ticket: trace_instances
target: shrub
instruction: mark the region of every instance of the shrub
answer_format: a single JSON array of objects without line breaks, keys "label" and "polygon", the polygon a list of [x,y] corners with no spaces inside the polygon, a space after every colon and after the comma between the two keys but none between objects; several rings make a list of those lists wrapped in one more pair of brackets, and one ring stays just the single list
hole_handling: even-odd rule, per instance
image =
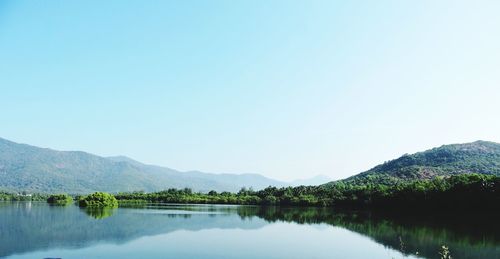
[{"label": "shrub", "polygon": [[108,193],[100,192],[95,192],[95,193],[85,196],[81,197],[79,200],[79,206],[82,207],[117,207],[118,205],[116,198],[112,195]]},{"label": "shrub", "polygon": [[58,205],[66,205],[72,203],[73,201],[72,197],[66,194],[57,194],[53,195],[50,195],[47,201],[49,204]]}]

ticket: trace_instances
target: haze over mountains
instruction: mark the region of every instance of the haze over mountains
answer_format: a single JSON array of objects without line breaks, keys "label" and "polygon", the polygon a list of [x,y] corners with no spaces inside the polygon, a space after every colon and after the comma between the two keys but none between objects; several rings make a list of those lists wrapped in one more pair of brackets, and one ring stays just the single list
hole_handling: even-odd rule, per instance
[{"label": "haze over mountains", "polygon": [[144,164],[124,156],[108,157],[102,157],[79,151],[59,151],[17,143],[0,138],[0,190],[13,191],[44,192],[52,193],[56,192],[79,193],[87,193],[95,191],[120,192],[131,191],[144,191],[148,192],[163,190],[170,188],[191,188],[196,191],[237,191],[243,187],[261,189],[270,186],[281,186],[325,183],[330,179],[319,177],[289,183],[268,178],[258,174],[215,174],[196,171],[182,172],[169,168]]}]

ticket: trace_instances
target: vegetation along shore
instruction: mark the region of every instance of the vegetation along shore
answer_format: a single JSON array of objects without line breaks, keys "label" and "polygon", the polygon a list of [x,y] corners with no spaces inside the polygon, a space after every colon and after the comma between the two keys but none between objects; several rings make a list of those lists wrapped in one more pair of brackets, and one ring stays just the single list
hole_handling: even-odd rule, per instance
[{"label": "vegetation along shore", "polygon": [[[285,187],[281,188],[271,187],[256,191],[250,189],[242,188],[238,193],[213,191],[207,192],[193,192],[190,188],[180,189],[169,189],[164,191],[148,193],[142,192],[117,193],[110,196],[104,193],[98,193],[86,196],[74,196],[81,206],[92,206],[90,204],[102,202],[116,207],[115,198],[120,204],[131,203],[157,202],[166,203],[217,204],[270,205],[313,206],[352,208],[370,208],[374,209],[392,207],[411,209],[427,208],[432,209],[495,209],[500,201],[500,177],[492,175],[474,174],[462,174],[443,178],[438,178],[427,180],[403,181],[393,184],[375,183],[356,183],[340,181],[318,186]],[[52,196],[41,194],[34,194],[30,196],[24,196],[17,194],[2,192],[0,196],[0,200],[24,200],[43,201],[53,197],[62,197],[61,199],[67,201],[67,196]]]}]

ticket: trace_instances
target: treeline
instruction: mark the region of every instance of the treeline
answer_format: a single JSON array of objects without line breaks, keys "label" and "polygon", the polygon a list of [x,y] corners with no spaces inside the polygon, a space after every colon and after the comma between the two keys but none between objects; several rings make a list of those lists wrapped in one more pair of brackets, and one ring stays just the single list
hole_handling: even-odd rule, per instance
[{"label": "treeline", "polygon": [[46,201],[49,196],[48,194],[42,194],[34,193],[36,194],[16,193],[12,193],[1,191],[0,192],[0,201]]},{"label": "treeline", "polygon": [[[409,209],[416,209],[425,208],[447,210],[461,209],[500,210],[500,176],[477,174],[463,174],[442,178],[437,178],[430,180],[401,181],[393,184],[386,184],[378,182],[370,182],[356,183],[341,181],[335,182],[327,185],[313,186],[285,187],[281,188],[270,187],[257,191],[251,189],[243,188],[237,193],[211,191],[207,193],[195,192],[188,188],[182,189],[170,189],[163,191],[151,193],[138,192],[113,194],[121,205],[151,202],[176,203],[264,205],[312,206],[348,208],[361,208],[384,209],[388,208]],[[49,195],[41,194],[16,194],[0,192],[0,200],[23,201],[46,201]],[[82,197],[75,197],[76,201]]]},{"label": "treeline", "polygon": [[194,192],[190,189],[169,189],[164,191],[152,193],[135,192],[131,193],[120,193],[114,196],[120,201],[182,203],[237,204],[260,205],[324,206],[342,207],[403,208],[423,208],[421,207],[440,209],[498,209],[500,202],[500,177],[491,175],[473,174],[465,174],[442,178],[438,178],[431,180],[417,180],[409,182],[402,182],[390,185],[376,183],[352,184],[340,181],[329,185],[315,186],[283,187],[283,188],[269,187],[259,191],[243,188],[237,193],[211,191],[207,193]]},{"label": "treeline", "polygon": [[47,203],[54,205],[67,205],[72,203],[73,202],[73,198],[70,196],[66,194],[53,194],[55,195],[50,195],[47,199]]}]

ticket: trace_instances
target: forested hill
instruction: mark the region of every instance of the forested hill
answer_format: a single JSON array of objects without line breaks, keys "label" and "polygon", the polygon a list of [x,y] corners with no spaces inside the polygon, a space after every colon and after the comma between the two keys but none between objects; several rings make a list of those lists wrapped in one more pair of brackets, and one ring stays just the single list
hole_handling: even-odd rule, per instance
[{"label": "forested hill", "polygon": [[256,189],[261,189],[270,185],[277,186],[284,186],[288,183],[275,180],[256,174],[216,174],[193,171],[187,172],[182,172],[169,168],[144,164],[125,157],[102,157],[79,151],[60,151],[17,143],[0,138],[0,191],[20,191],[50,193],[64,192],[73,193],[87,193],[97,191],[115,192],[136,191],[158,191],[170,188],[190,188],[196,191],[207,191],[211,190],[224,191],[236,191],[243,187],[252,187]]},{"label": "forested hill", "polygon": [[431,179],[440,176],[447,176],[468,173],[476,173],[500,176],[500,144],[486,141],[477,141],[470,143],[446,145],[410,155],[406,154],[397,159],[386,162],[367,171],[343,180],[343,182],[358,183],[392,183],[405,180]]}]

